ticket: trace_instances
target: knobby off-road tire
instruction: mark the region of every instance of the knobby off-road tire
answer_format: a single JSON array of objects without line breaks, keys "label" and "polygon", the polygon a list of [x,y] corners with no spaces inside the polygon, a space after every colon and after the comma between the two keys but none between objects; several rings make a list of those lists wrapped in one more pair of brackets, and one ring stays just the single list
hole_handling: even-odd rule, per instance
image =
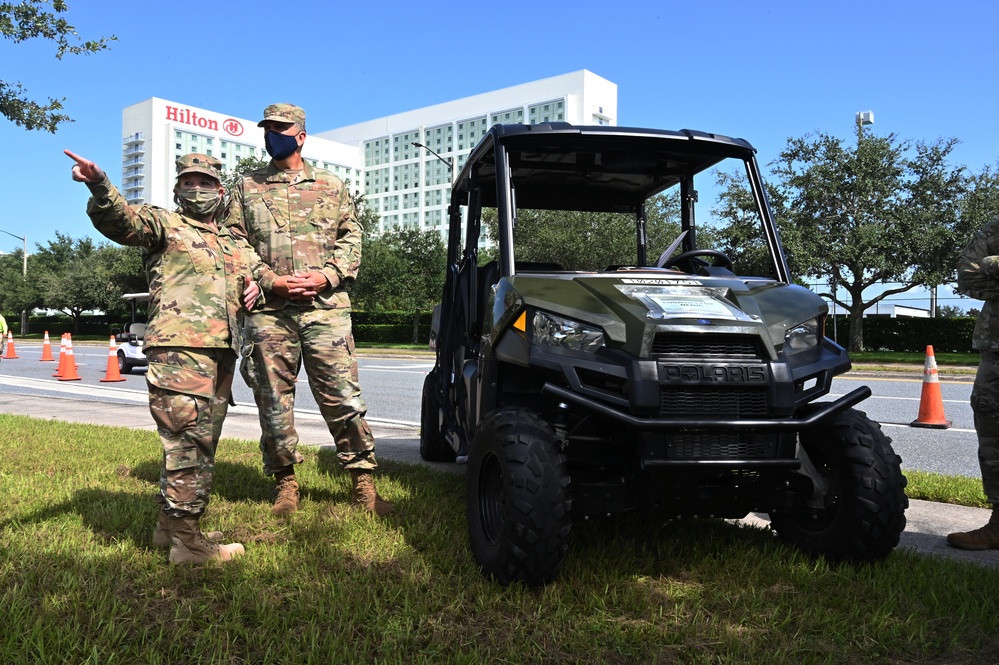
[{"label": "knobby off-road tire", "polygon": [[456,454],[441,432],[439,420],[440,397],[436,391],[436,370],[432,370],[425,379],[422,394],[420,444],[420,455],[423,460],[437,462],[455,462]]},{"label": "knobby off-road tire", "polygon": [[471,445],[467,473],[467,513],[470,545],[474,557],[484,574],[505,586],[518,581],[532,588],[549,583],[557,577],[565,562],[571,528],[570,478],[561,445],[550,425],[529,411],[515,408],[505,408],[491,413],[482,423]]},{"label": "knobby off-road tire", "polygon": [[812,463],[830,487],[824,509],[794,514],[771,513],[771,525],[781,539],[794,545],[813,556],[821,555],[832,561],[875,561],[883,559],[897,546],[906,522],[905,515],[908,499],[904,491],[907,481],[900,468],[901,459],[893,450],[890,439],[882,433],[880,426],[860,411],[850,409],[817,428],[800,432],[800,441]]}]

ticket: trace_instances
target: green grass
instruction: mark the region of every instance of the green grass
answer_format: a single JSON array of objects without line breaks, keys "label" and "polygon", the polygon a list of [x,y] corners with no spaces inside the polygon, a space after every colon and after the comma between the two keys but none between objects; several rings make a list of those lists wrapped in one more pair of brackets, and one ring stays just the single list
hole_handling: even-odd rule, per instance
[{"label": "green grass", "polygon": [[[502,588],[480,577],[466,546],[462,477],[419,466],[383,461],[378,478],[379,492],[395,504],[397,513],[381,521],[347,507],[348,481],[327,454],[310,448],[298,472],[303,488],[302,510],[287,521],[269,515],[272,482],[262,476],[255,443],[225,439],[220,445],[212,503],[202,524],[246,545],[247,555],[232,563],[176,568],[148,544],[154,522],[160,447],[154,432],[71,424],[0,414],[0,662],[5,663],[729,663],[999,663],[999,570],[897,551],[881,564],[831,566],[784,547],[766,531],[715,520],[651,523],[625,518],[576,526],[567,564],[558,582],[544,589]],[[920,492],[964,491],[921,473],[909,485]]]},{"label": "green grass", "polygon": [[905,471],[908,482],[906,493],[910,498],[983,508],[988,508],[992,505],[987,503],[980,479],[961,476],[944,475],[918,471]]}]

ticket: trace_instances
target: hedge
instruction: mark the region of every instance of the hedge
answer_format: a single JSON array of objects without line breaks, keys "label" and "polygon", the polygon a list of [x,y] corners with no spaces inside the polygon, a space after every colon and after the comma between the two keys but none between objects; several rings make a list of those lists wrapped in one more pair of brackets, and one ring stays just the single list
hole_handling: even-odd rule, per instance
[{"label": "hedge", "polygon": [[[971,317],[937,318],[891,317],[871,316],[864,319],[863,335],[864,349],[868,351],[903,352],[924,352],[928,345],[932,345],[937,353],[946,352],[963,353],[972,352],[972,337],[976,319]],[[850,324],[848,316],[836,316],[836,339],[841,346],[848,348]],[[831,317],[826,326],[826,336],[833,338],[833,323]]]}]

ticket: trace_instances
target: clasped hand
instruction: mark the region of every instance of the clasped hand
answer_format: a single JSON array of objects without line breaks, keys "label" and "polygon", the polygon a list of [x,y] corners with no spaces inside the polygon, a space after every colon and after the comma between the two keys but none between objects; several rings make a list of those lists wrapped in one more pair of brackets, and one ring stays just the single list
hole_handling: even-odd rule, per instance
[{"label": "clasped hand", "polygon": [[271,290],[278,296],[295,301],[310,301],[315,298],[317,294],[329,288],[331,285],[326,275],[319,271],[311,271],[303,273],[278,277]]}]

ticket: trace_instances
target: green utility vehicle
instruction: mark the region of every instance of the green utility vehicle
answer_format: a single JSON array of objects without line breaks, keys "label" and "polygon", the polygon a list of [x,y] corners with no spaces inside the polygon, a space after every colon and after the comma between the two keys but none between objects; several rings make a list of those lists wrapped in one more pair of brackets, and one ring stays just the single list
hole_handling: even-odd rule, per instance
[{"label": "green utility vehicle", "polygon": [[[899,459],[878,424],[853,407],[872,394],[866,386],[826,401],[834,377],[851,369],[847,352],[823,334],[829,307],[819,296],[793,282],[751,144],[743,140],[689,130],[672,131],[557,123],[541,125],[495,125],[471,152],[453,184],[450,208],[447,275],[435,331],[436,363],[424,382],[420,452],[425,460],[467,462],[467,516],[471,550],[483,573],[503,584],[543,585],[554,580],[565,563],[574,522],[635,512],[652,521],[691,517],[741,518],[752,512],[768,514],[777,537],[828,560],[873,561],[886,557],[899,542],[908,503]],[[738,214],[712,216],[710,207],[699,203],[694,181],[711,188],[722,174],[742,185]],[[534,254],[519,253],[518,239],[532,233]],[[613,232],[625,235],[626,256],[609,257],[608,249],[622,245]],[[727,227],[714,217],[738,220]]]}]

